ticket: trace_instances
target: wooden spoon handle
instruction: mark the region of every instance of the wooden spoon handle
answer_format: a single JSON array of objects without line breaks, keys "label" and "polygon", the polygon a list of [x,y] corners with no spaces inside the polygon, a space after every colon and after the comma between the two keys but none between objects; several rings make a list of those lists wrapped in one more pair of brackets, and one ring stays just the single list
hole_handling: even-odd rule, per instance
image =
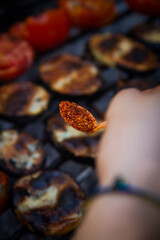
[{"label": "wooden spoon handle", "polygon": [[94,130],[94,132],[98,130],[106,127],[107,121],[105,121],[103,122],[97,126]]}]

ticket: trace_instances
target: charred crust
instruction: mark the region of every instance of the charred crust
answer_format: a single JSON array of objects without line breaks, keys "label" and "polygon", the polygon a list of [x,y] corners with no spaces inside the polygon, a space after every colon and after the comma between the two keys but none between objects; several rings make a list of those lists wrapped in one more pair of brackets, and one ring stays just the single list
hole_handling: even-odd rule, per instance
[{"label": "charred crust", "polygon": [[30,100],[30,99],[34,93],[34,88],[30,88],[26,87],[27,88],[22,88],[20,87],[16,92],[9,96],[9,97],[5,106],[5,114],[8,115],[18,115],[23,109],[28,106],[27,105]]},{"label": "charred crust", "polygon": [[118,35],[111,35],[111,36],[101,41],[98,46],[102,51],[106,52],[110,51],[115,48],[119,41],[119,39]]},{"label": "charred crust", "polygon": [[31,183],[30,183],[32,188],[34,188],[36,190],[40,190],[47,187],[53,183],[51,182],[55,182],[61,184],[64,182],[63,174],[61,172],[55,171],[53,172],[49,171],[47,172],[43,172],[40,174],[38,178],[32,179]]},{"label": "charred crust", "polygon": [[98,145],[101,135],[100,133],[98,136],[90,137],[86,137],[72,138],[64,140],[61,144],[63,147],[73,154],[78,157],[85,157],[92,158],[96,158],[98,149]]},{"label": "charred crust", "polygon": [[79,208],[79,212],[81,212],[81,210],[79,207],[81,204],[82,200],[79,198],[78,198],[77,194],[73,188],[69,187],[65,189],[60,193],[57,204],[53,207],[55,208],[49,207],[46,208],[46,207],[35,210],[31,210],[31,211],[25,214],[30,215],[29,221],[31,221],[36,226],[37,224],[37,229],[35,230],[38,230],[38,228],[43,227],[45,223],[56,224],[60,222],[64,219],[68,217],[68,215],[74,214],[75,211],[77,211],[77,207]]},{"label": "charred crust", "polygon": [[143,63],[146,59],[148,56],[148,51],[145,49],[143,49],[136,47],[132,49],[128,54],[123,57],[126,61],[131,61],[135,63]]},{"label": "charred crust", "polygon": [[[2,146],[4,146],[0,148],[0,166],[6,171],[10,174],[14,176],[20,175],[24,175],[32,173],[38,170],[42,167],[44,160],[45,153],[41,144],[38,139],[36,139],[30,135],[26,133],[22,132],[23,133],[18,133],[17,131],[10,129],[9,130],[5,130],[0,132],[0,142],[2,142]],[[11,140],[12,138],[13,136],[13,140]]]},{"label": "charred crust", "polygon": [[160,25],[156,25],[155,23],[146,23],[139,25],[135,27],[131,30],[130,34],[137,38],[138,40],[145,43],[146,44],[151,48],[156,49],[154,50],[159,50],[160,48],[160,36],[159,38],[160,32]]},{"label": "charred crust", "polygon": [[141,36],[141,35],[145,33],[152,32],[153,30],[153,25],[147,24],[143,24],[139,25],[135,27],[132,29],[132,34],[133,32],[136,36],[137,34]]},{"label": "charred crust", "polygon": [[83,58],[89,60],[87,61],[95,62],[96,65],[98,65],[94,56],[93,56],[90,44],[90,42],[89,40],[86,44],[83,56],[82,55]]},{"label": "charred crust", "polygon": [[142,24],[137,26],[132,29],[132,34],[136,35],[142,38],[146,38],[144,36],[144,34],[151,34],[153,32],[160,32],[160,26],[154,24],[150,24],[144,23],[146,24]]},{"label": "charred crust", "polygon": [[147,83],[149,82],[143,79],[135,79],[137,78],[129,80],[124,79],[120,79],[118,83],[118,90],[120,90],[126,88],[136,88],[142,91],[147,89],[151,87],[149,83]]},{"label": "charred crust", "polygon": [[78,62],[68,61],[69,62],[65,62],[63,68],[64,66],[64,71],[68,72],[82,68],[85,64],[81,61],[82,62]]},{"label": "charred crust", "polygon": [[99,71],[95,66],[88,62],[79,58],[80,57],[69,55],[62,55],[60,56],[52,59],[41,64],[39,68],[41,78],[52,90],[61,94],[68,95],[78,96],[85,95],[90,95],[98,91],[102,84],[103,79],[102,76]]},{"label": "charred crust", "polygon": [[27,189],[22,188],[18,187],[17,187],[14,192],[13,199],[14,204],[18,204],[22,202],[25,196],[26,197],[30,196],[30,194]]},{"label": "charred crust", "polygon": [[[158,61],[155,55],[146,47],[142,44],[135,41],[121,34],[113,34],[107,33],[109,34],[97,35],[93,36],[90,40],[90,45],[91,51],[94,56],[96,60],[102,64],[109,66],[114,66],[121,67],[129,71],[130,70],[137,72],[148,72],[153,70],[157,67],[158,63]],[[100,45],[104,40],[104,43],[107,39],[108,43],[106,51],[101,48]],[[112,37],[113,39],[113,47],[112,44]],[[116,42],[114,45],[114,38]]]},{"label": "charred crust", "polygon": [[[13,188],[13,204],[15,212],[20,220],[28,227],[32,230],[48,236],[61,235],[67,233],[76,228],[80,221],[82,216],[82,209],[84,198],[84,194],[74,180],[68,175],[64,173],[57,171],[47,171],[45,172],[39,172],[33,175],[28,176],[20,179],[16,182]],[[26,210],[21,211],[23,205],[25,200],[32,198],[39,201],[45,192],[51,188],[52,186],[58,190],[56,200],[54,203],[50,204],[50,200],[52,202],[51,195],[47,197],[48,205],[42,201],[40,206],[32,207],[28,205]],[[41,183],[43,187],[43,190],[40,185]],[[42,183],[45,182],[45,184]]]},{"label": "charred crust", "polygon": [[[46,90],[39,86],[31,82],[26,81],[22,81],[22,82],[11,83],[7,85],[2,86],[0,89],[0,102],[1,100],[2,104],[0,107],[0,113],[1,115],[10,117],[11,116],[14,118],[23,118],[32,117],[39,114],[41,112],[47,107],[49,100],[49,95]],[[42,108],[40,104],[38,111],[35,107],[36,111],[34,114],[34,110],[32,108],[33,104],[38,104],[39,100],[44,101],[44,104]],[[40,95],[39,99],[36,94],[40,94]]]}]

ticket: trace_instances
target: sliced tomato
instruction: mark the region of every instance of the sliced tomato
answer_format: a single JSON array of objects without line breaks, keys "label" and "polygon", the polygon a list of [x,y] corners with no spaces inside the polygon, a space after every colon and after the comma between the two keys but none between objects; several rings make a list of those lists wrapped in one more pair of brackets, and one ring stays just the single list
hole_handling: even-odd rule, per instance
[{"label": "sliced tomato", "polygon": [[48,10],[35,17],[28,17],[24,22],[18,23],[12,26],[10,30],[10,33],[15,36],[18,37],[25,39],[37,50],[39,51],[43,51],[48,50],[57,46],[64,42],[67,38],[69,34],[70,28],[70,19],[67,13],[64,9],[57,8],[57,9]]},{"label": "sliced tomato", "polygon": [[159,16],[160,14],[160,0],[125,0],[131,8],[135,11],[149,15],[155,15]]},{"label": "sliced tomato", "polygon": [[8,177],[5,173],[0,171],[0,213],[2,213],[6,204],[6,203],[8,199]]},{"label": "sliced tomato", "polygon": [[67,10],[67,11],[71,18],[73,24],[78,27],[86,29],[87,28],[95,28],[103,26],[112,21],[116,14],[116,8],[115,3],[109,0],[63,0],[59,0],[59,6]]},{"label": "sliced tomato", "polygon": [[26,41],[18,39],[8,34],[1,34],[0,37],[0,82],[13,79],[21,74],[28,69],[28,67],[32,64],[34,57],[34,53],[32,48],[31,47]]},{"label": "sliced tomato", "polygon": [[19,22],[11,26],[10,30],[10,34],[15,37],[25,39],[27,37],[27,33],[26,29],[25,22]]}]

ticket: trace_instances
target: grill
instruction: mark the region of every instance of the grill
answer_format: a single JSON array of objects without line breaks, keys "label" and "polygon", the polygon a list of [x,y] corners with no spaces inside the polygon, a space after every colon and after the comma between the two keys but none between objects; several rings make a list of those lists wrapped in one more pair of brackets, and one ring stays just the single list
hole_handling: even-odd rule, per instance
[{"label": "grill", "polygon": [[[85,105],[96,108],[101,111],[104,112],[112,98],[119,89],[116,84],[121,77],[127,80],[134,78],[142,77],[137,74],[135,74],[121,70],[109,67],[99,67],[104,77],[104,84],[102,89],[97,93],[90,97],[76,98],[63,97],[50,92],[52,96],[51,103],[48,110],[39,117],[34,120],[34,121],[24,125],[16,125],[16,123],[0,118],[0,130],[11,128],[19,129],[31,134],[41,140],[44,146],[46,153],[45,169],[58,169],[68,173],[77,181],[87,196],[89,196],[92,190],[95,186],[97,182],[93,159],[84,159],[73,157],[71,154],[64,152],[58,150],[49,139],[46,129],[46,120],[53,112],[57,111],[59,102],[63,100],[67,100],[74,101],[81,105]],[[128,35],[132,27],[140,23],[147,22],[154,22],[159,20],[130,11],[127,6],[123,1],[117,0],[118,10],[118,17],[109,25],[97,30],[82,32],[76,29],[72,29],[69,40],[62,45],[54,50],[38,55],[32,67],[24,74],[18,78],[18,81],[24,80],[28,80],[42,85],[39,78],[37,68],[40,62],[55,54],[68,53],[86,58],[85,47],[89,37],[98,32],[102,33],[107,31],[112,32],[120,32]],[[41,237],[25,228],[17,219],[12,210],[11,202],[9,202],[4,213],[0,217],[0,240],[17,240],[19,239],[24,240],[47,239],[45,240],[53,239],[68,240],[71,238],[71,234],[61,237]],[[56,1],[27,0],[29,1],[14,1],[14,6],[10,5],[7,9],[2,0],[0,13],[1,21],[1,31],[7,30],[10,24],[25,17],[30,14],[35,14],[47,8],[56,6]],[[160,67],[155,72],[145,75],[148,86],[154,86],[160,84]],[[16,178],[10,178],[10,190]],[[160,60],[160,55],[157,51],[156,53]],[[11,19],[7,19],[9,15]]]}]

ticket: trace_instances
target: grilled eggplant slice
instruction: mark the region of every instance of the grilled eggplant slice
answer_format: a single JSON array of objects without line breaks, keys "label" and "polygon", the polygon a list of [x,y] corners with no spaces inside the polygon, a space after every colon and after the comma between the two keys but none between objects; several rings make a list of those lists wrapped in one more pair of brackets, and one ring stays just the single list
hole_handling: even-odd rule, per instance
[{"label": "grilled eggplant slice", "polygon": [[158,62],[158,61],[154,53],[147,48],[147,47],[142,44],[131,39],[121,34],[116,34],[106,33],[108,34],[95,35],[90,39],[89,44],[89,48],[91,52],[91,53],[97,61],[105,65],[110,66],[119,66],[123,68],[129,69],[133,71],[140,72],[146,72],[151,71],[157,68]]},{"label": "grilled eggplant slice", "polygon": [[118,90],[121,90],[127,88],[136,88],[142,91],[147,89],[151,88],[151,85],[148,80],[147,82],[146,79],[135,78],[133,79],[128,80],[124,79],[120,79],[118,82]]},{"label": "grilled eggplant slice", "polygon": [[56,171],[40,171],[34,174],[26,176],[18,180],[15,184],[13,188],[13,204],[15,212],[20,221],[24,224],[31,230],[47,236],[62,235],[67,233],[76,228],[79,224],[82,217],[82,209],[84,197],[84,194],[75,181],[68,175],[62,172]]},{"label": "grilled eggplant slice", "polygon": [[35,116],[39,114],[46,109],[47,109],[49,101],[49,95],[47,91],[43,88],[33,83],[26,81],[22,81],[24,82],[17,82],[8,84],[1,87],[0,88],[0,114],[5,116],[12,117],[23,117],[27,116],[31,117]]},{"label": "grilled eggplant slice", "polygon": [[[47,128],[50,133],[52,140],[54,144],[64,149],[65,149],[77,157],[84,157],[95,158],[97,153],[98,143],[100,139],[102,131],[103,130],[99,130],[94,133],[88,134],[79,131],[73,128],[66,123],[60,115],[61,114],[55,114],[48,120],[47,127]],[[103,118],[99,115],[94,112],[94,116],[96,116],[97,122],[98,124],[102,122],[103,122]]]},{"label": "grilled eggplant slice", "polygon": [[8,129],[0,132],[0,167],[12,174],[15,175],[24,175],[32,173],[40,169],[43,163],[45,154],[42,146],[39,140],[26,133],[22,132],[23,133],[18,133],[17,131],[12,129]]},{"label": "grilled eggplant slice", "polygon": [[151,47],[157,48],[160,49],[160,25],[150,24],[152,23],[148,24],[150,23],[145,23],[137,26],[132,29],[131,33],[139,39],[147,44]]},{"label": "grilled eggplant slice", "polygon": [[77,96],[86,95],[90,95],[98,91],[102,84],[102,77],[97,67],[90,63],[81,59],[78,57],[71,55],[66,55],[57,56],[47,61],[42,63],[39,68],[41,78],[51,89],[52,90],[64,95],[70,95]]}]

